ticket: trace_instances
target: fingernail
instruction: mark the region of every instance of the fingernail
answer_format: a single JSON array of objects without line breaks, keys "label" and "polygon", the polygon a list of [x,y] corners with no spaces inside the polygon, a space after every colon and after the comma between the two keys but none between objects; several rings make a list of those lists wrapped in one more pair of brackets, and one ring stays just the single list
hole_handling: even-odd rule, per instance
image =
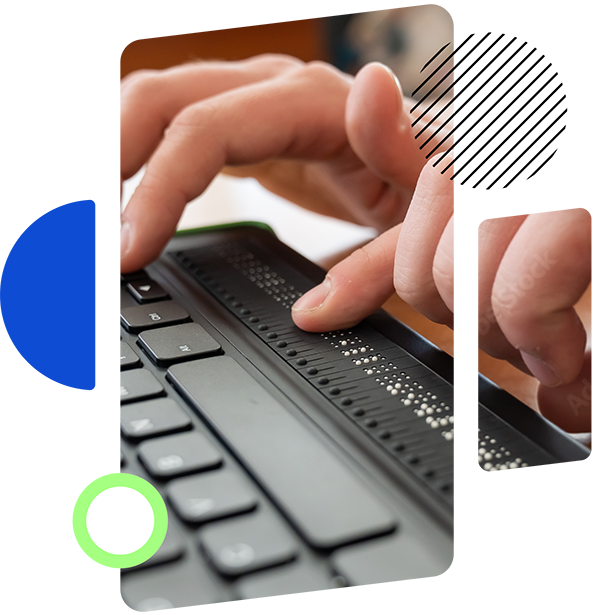
[{"label": "fingernail", "polygon": [[327,276],[323,282],[306,293],[293,305],[292,310],[296,312],[301,311],[310,311],[318,309],[325,301],[331,290],[331,281]]},{"label": "fingernail", "polygon": [[123,221],[119,229],[108,229],[108,261],[119,261],[123,260],[129,251],[129,248],[131,244],[131,227],[127,221]]},{"label": "fingernail", "polygon": [[527,353],[521,350],[521,355],[524,362],[535,378],[539,380],[542,385],[549,387],[556,387],[562,384],[563,382],[551,365],[548,364],[538,357]]},{"label": "fingernail", "polygon": [[393,71],[389,67],[384,64],[381,64],[382,67],[386,69],[387,73],[389,74],[395,85],[397,93],[398,99],[398,111],[400,112],[403,107],[403,94],[401,86],[399,81],[397,77]]}]

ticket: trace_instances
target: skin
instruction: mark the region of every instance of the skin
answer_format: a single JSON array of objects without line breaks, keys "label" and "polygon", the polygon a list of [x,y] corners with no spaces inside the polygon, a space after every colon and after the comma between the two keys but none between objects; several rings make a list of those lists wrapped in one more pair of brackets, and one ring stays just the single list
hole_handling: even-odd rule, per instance
[{"label": "skin", "polygon": [[[381,235],[330,270],[323,283],[304,295],[291,310],[296,325],[310,331],[325,331],[354,325],[382,304],[394,292],[431,319],[452,326],[453,298],[453,184],[433,168],[436,158],[426,163],[414,140],[409,115],[410,101],[404,101],[396,77],[383,64],[369,64],[354,79],[321,62],[305,64],[290,57],[267,55],[239,62],[204,62],[162,71],[146,71],[127,77],[122,83],[121,181],[129,178],[146,163],[146,173],[122,215],[121,266],[124,272],[141,268],[157,257],[174,232],[186,203],[202,193],[218,173],[255,177],[266,188],[310,210],[379,229]],[[480,344],[488,353],[509,361],[540,380],[539,399],[542,412],[570,431],[589,431],[591,426],[589,394],[590,356],[585,354],[586,335],[573,307],[590,282],[591,218],[583,209],[487,221],[480,227]],[[441,117],[426,130],[426,138],[440,127]],[[443,128],[431,143],[442,140],[448,132]],[[426,125],[426,116],[415,129]]]}]

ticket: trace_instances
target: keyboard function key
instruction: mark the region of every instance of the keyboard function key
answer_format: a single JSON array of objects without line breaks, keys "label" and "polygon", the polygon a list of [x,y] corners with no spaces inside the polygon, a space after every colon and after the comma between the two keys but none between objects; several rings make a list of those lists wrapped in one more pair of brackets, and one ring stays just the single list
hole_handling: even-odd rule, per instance
[{"label": "keyboard function key", "polygon": [[143,330],[181,323],[187,321],[190,317],[187,311],[173,301],[165,301],[160,303],[149,305],[144,305],[122,308],[121,313],[121,321],[125,329],[131,333],[137,333]]},{"label": "keyboard function key", "polygon": [[121,430],[124,436],[133,440],[147,438],[186,430],[191,428],[192,424],[189,416],[173,399],[165,398],[161,398],[125,405],[121,410]]},{"label": "keyboard function key", "polygon": [[297,546],[290,532],[274,517],[263,512],[238,519],[211,524],[200,530],[199,536],[200,544],[217,570],[227,576],[238,576],[253,571],[285,563],[294,559],[297,553]]},{"label": "keyboard function key", "polygon": [[170,298],[167,292],[156,282],[148,278],[130,281],[127,285],[127,288],[130,293],[138,302],[143,304],[168,299]]},{"label": "keyboard function key", "polygon": [[146,369],[136,369],[123,372],[121,375],[121,403],[123,404],[161,396],[164,392],[164,388],[154,375]]},{"label": "keyboard function key", "polygon": [[121,352],[120,357],[120,366],[122,371],[125,370],[140,367],[141,363],[140,359],[135,352],[127,342],[121,342],[120,347]]},{"label": "keyboard function key", "polygon": [[146,469],[156,478],[166,479],[187,474],[209,470],[219,467],[223,461],[220,453],[204,434],[197,432],[168,436],[143,442],[139,447],[139,457]]},{"label": "keyboard function key", "polygon": [[200,325],[193,322],[144,332],[139,335],[138,343],[158,366],[165,367],[177,362],[201,358],[207,356],[214,355],[221,351],[221,345]]},{"label": "keyboard function key", "polygon": [[186,522],[201,523],[245,513],[255,509],[257,505],[257,499],[241,477],[228,470],[220,470],[206,474],[180,479],[170,483],[167,491],[169,499],[180,517]]}]

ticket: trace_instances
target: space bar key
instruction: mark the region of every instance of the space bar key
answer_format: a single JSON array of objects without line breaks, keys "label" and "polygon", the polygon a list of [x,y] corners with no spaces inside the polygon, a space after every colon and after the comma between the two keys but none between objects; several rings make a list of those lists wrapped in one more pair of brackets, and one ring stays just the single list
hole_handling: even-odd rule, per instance
[{"label": "space bar key", "polygon": [[230,357],[218,357],[174,365],[168,370],[168,378],[176,388],[207,420],[283,510],[306,540],[314,547],[328,549],[390,531],[396,526],[395,517],[389,509],[371,490],[328,446],[256,381],[243,367]]}]

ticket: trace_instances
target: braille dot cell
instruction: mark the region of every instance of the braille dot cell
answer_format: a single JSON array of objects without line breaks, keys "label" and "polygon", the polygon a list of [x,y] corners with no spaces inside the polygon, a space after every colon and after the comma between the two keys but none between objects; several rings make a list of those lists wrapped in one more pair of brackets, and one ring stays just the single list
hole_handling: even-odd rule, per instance
[{"label": "braille dot cell", "polygon": [[[281,340],[277,342],[277,347],[282,348],[286,348],[287,346],[287,342],[282,340]],[[268,335],[272,335],[271,333]]]},{"label": "braille dot cell", "polygon": [[425,412],[422,410],[418,410],[416,413],[418,417],[422,417],[425,416]]},{"label": "braille dot cell", "polygon": [[307,369],[307,373],[310,375],[314,375],[318,374],[318,370],[319,371],[316,367],[311,367]]},{"label": "braille dot cell", "polygon": [[296,356],[297,353],[296,350],[290,349],[286,351],[286,355],[290,357],[292,357]]},{"label": "braille dot cell", "polygon": [[304,358],[299,358],[298,360],[297,358],[296,364],[300,366],[304,366],[307,364],[307,360]]},{"label": "braille dot cell", "polygon": [[341,401],[341,404],[345,406],[347,406],[351,405],[353,401],[352,398],[348,397],[344,397]]},{"label": "braille dot cell", "polygon": [[392,395],[396,395],[398,394],[398,390],[394,389],[392,389],[391,392]]},{"label": "braille dot cell", "polygon": [[329,393],[332,395],[337,395],[340,393],[340,389],[337,387],[332,387],[329,389]]},{"label": "braille dot cell", "polygon": [[264,324],[260,324],[258,327],[258,330],[263,331],[265,331],[269,329],[268,325]]},{"label": "braille dot cell", "polygon": [[272,340],[277,338],[278,337],[277,333],[273,332],[269,332],[266,337]]},{"label": "braille dot cell", "polygon": [[329,383],[329,379],[326,377],[322,377],[318,379],[318,383],[322,385],[325,385]]},{"label": "braille dot cell", "polygon": [[405,399],[403,402],[405,406],[410,406],[412,403],[413,402],[409,399]]}]

